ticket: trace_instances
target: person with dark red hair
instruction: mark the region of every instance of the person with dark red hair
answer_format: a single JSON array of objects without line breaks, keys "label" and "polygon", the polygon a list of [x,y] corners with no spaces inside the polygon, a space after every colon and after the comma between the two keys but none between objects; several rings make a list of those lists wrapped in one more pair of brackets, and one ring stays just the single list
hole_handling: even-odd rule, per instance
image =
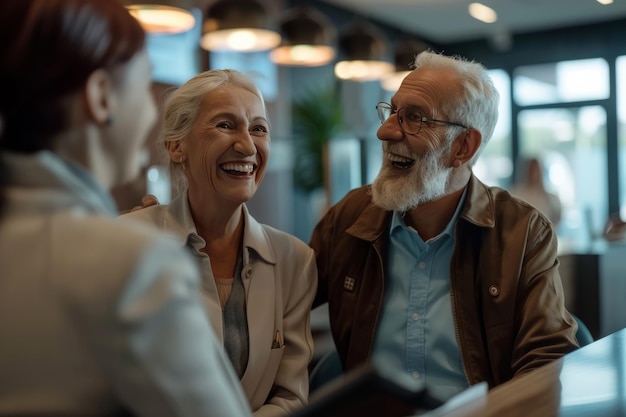
[{"label": "person with dark red hair", "polygon": [[156,228],[116,220],[117,210],[108,190],[133,178],[139,173],[141,148],[157,117],[151,89],[151,65],[146,51],[144,30],[118,0],[1,0],[0,5],[0,329],[0,416],[110,416],[130,413],[137,416],[248,416],[252,414],[237,378],[212,329],[199,296],[199,272],[191,256]]}]

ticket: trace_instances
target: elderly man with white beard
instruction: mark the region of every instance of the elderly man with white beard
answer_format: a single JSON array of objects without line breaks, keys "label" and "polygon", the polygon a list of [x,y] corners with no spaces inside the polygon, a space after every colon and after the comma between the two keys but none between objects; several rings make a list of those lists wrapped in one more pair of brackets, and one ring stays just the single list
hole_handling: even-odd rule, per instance
[{"label": "elderly man with white beard", "polygon": [[319,280],[315,306],[328,302],[332,333],[344,372],[373,361],[399,374],[423,381],[431,396],[443,402],[472,385],[485,381],[491,388],[576,350],[576,323],[564,306],[564,296],[558,269],[556,234],[550,221],[536,209],[499,188],[486,186],[472,174],[472,167],[492,135],[498,116],[498,94],[483,65],[463,59],[426,51],[416,55],[414,67],[390,102],[376,105],[381,124],[376,136],[382,141],[384,157],[380,173],[373,183],[351,191],[325,214],[313,232],[310,244],[316,252]]}]

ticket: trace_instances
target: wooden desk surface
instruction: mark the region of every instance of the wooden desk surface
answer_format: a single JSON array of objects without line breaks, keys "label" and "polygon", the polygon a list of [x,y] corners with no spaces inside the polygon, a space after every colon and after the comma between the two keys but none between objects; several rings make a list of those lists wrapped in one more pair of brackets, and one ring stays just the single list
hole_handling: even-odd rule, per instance
[{"label": "wooden desk surface", "polygon": [[432,416],[443,417],[519,417],[626,417],[626,329],[623,329],[569,354],[562,358],[534,371],[493,389],[485,395],[458,409],[442,413],[433,412]]}]

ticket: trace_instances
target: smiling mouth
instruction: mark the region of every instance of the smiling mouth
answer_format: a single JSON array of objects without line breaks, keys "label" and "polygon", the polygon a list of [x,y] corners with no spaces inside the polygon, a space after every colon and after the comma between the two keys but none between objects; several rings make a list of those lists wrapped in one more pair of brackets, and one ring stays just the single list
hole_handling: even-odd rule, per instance
[{"label": "smiling mouth", "polygon": [[258,165],[251,163],[226,163],[219,166],[222,170],[232,175],[245,176],[252,174],[256,169]]},{"label": "smiling mouth", "polygon": [[394,167],[402,169],[408,169],[412,167],[415,163],[415,159],[408,158],[398,155],[390,153],[387,153],[388,160],[389,160]]}]

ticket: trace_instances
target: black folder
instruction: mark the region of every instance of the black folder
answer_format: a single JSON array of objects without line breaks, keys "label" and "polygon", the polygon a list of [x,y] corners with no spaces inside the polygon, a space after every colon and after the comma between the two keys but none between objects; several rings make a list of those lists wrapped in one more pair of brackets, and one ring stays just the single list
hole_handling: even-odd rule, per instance
[{"label": "black folder", "polygon": [[312,394],[308,405],[291,414],[291,417],[401,417],[418,415],[417,410],[424,409],[432,409],[438,407],[441,403],[429,396],[422,381],[411,379],[405,375],[392,374],[378,366],[371,364],[345,374],[320,388]]}]

